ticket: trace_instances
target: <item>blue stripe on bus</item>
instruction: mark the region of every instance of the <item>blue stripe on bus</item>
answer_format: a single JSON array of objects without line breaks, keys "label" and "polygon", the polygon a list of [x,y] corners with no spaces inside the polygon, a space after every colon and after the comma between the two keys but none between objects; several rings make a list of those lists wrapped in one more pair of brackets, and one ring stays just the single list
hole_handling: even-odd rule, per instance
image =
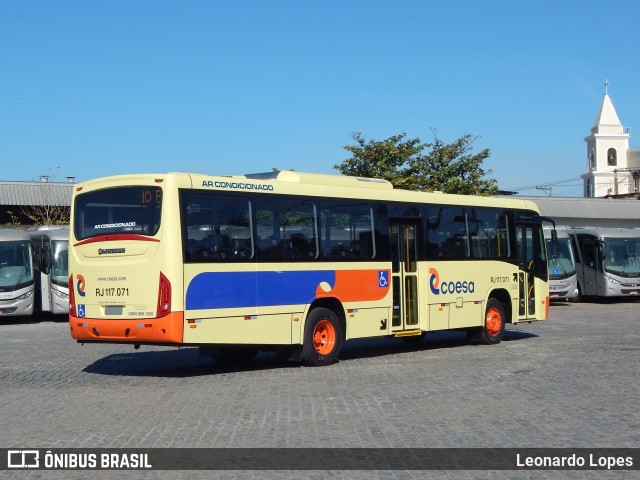
[{"label": "blue stripe on bus", "polygon": [[207,272],[196,275],[188,285],[186,297],[186,310],[252,307],[305,304],[315,300],[317,288],[321,282],[327,282],[332,289],[335,284],[335,270],[322,270],[318,271],[278,271],[256,272]]}]

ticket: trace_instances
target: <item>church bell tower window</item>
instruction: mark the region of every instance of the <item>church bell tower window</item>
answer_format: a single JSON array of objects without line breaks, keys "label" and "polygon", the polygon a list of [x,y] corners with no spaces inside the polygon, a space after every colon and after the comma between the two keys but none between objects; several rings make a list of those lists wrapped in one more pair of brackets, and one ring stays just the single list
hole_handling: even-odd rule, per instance
[{"label": "church bell tower window", "polygon": [[617,153],[616,149],[612,148],[609,148],[607,152],[607,160],[608,166],[617,166]]}]

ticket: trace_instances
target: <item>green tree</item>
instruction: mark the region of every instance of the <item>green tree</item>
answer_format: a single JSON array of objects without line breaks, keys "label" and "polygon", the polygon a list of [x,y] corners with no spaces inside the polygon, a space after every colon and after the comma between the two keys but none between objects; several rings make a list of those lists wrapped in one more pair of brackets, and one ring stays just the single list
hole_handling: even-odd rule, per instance
[{"label": "green tree", "polygon": [[383,141],[369,140],[360,132],[356,132],[351,135],[357,144],[344,146],[345,150],[351,152],[352,156],[333,168],[346,175],[387,179],[397,188],[422,191],[438,190],[446,193],[491,195],[498,192],[496,180],[484,178],[492,171],[482,169],[482,163],[490,154],[489,150],[485,149],[478,153],[472,153],[473,144],[477,138],[468,134],[449,144],[442,141],[433,130],[434,139],[432,143],[424,143],[418,138],[406,139],[406,134],[395,135]]}]

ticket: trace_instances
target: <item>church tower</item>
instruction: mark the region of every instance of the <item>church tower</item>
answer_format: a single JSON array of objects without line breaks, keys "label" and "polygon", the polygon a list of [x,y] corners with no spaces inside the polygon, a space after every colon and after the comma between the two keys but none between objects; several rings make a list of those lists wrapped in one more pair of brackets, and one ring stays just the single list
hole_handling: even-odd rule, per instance
[{"label": "church tower", "polygon": [[640,170],[635,170],[633,165],[628,165],[629,133],[625,133],[612,101],[608,93],[608,81],[606,81],[604,97],[590,135],[585,138],[587,145],[587,173],[582,175],[584,186],[584,197],[603,197],[607,195],[621,195],[640,191],[638,187],[640,182]]}]

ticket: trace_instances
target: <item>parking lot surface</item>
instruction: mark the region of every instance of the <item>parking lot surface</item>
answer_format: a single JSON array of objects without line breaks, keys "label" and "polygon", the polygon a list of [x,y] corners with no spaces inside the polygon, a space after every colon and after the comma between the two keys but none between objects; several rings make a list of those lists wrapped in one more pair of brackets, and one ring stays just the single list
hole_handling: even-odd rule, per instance
[{"label": "parking lot surface", "polygon": [[[0,319],[0,447],[9,448],[336,447],[414,448],[419,447],[505,447],[634,448],[640,446],[640,302],[553,304],[549,321],[509,326],[503,342],[496,346],[468,345],[462,332],[434,333],[415,346],[393,338],[346,342],[339,363],[322,369],[278,362],[274,354],[261,354],[249,365],[224,365],[199,355],[196,348],[142,347],[138,350],[122,345],[77,344],[70,338],[66,322],[47,319]],[[637,472],[516,472],[332,471],[292,472],[275,471],[89,472],[13,471],[0,473],[12,478],[367,478],[599,478],[631,478]]]}]

